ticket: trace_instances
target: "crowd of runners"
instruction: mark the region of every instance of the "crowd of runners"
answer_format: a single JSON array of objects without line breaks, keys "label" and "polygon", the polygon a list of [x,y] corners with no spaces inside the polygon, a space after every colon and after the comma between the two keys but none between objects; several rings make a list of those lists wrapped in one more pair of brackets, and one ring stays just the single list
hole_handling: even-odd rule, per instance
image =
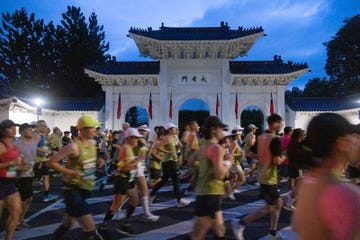
[{"label": "crowd of runners", "polygon": [[[0,122],[0,219],[5,206],[9,212],[5,226],[6,240],[13,240],[17,229],[32,228],[23,220],[31,204],[36,183],[41,183],[44,202],[53,201],[61,195],[66,206],[63,221],[53,234],[52,239],[61,239],[76,221],[82,227],[82,239],[108,239],[108,227],[116,212],[125,207],[125,218],[120,221],[115,231],[128,235],[134,235],[131,218],[140,203],[144,211],[143,222],[156,222],[162,217],[152,213],[151,207],[157,197],[157,193],[170,179],[178,208],[187,207],[190,203],[184,196],[195,195],[195,217],[190,239],[204,239],[211,228],[216,239],[222,239],[226,233],[221,204],[224,198],[234,199],[243,184],[259,185],[261,196],[265,202],[264,206],[249,214],[230,220],[235,239],[244,239],[243,233],[246,226],[257,219],[269,214],[270,218],[268,239],[283,239],[278,230],[278,221],[282,208],[293,212],[292,227],[301,239],[360,239],[360,191],[357,185],[360,174],[360,126],[351,124],[339,114],[324,113],[313,118],[306,129],[285,127],[281,116],[272,113],[267,119],[267,128],[264,132],[257,125],[239,126],[228,126],[215,116],[208,116],[201,127],[193,120],[181,131],[175,124],[170,123],[150,129],[147,125],[133,126],[125,122],[120,130],[104,130],[99,122],[91,116],[80,116],[75,130],[62,132],[57,126],[51,131],[43,119],[33,124],[25,123],[19,125],[8,119]],[[86,200],[97,185],[101,190],[110,180],[113,185],[113,201],[104,212],[103,222],[96,226]],[[63,182],[62,193],[51,194],[50,170],[62,175]],[[288,181],[290,191],[280,196],[279,181]],[[189,185],[183,193],[180,189],[179,184],[186,181]]]}]

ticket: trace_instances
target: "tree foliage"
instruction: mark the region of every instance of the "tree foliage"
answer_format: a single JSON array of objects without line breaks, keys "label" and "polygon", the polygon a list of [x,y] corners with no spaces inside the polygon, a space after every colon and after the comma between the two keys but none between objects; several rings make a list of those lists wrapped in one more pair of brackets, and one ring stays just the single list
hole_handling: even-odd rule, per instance
[{"label": "tree foliage", "polygon": [[299,88],[294,88],[290,91],[285,92],[287,96],[302,97],[331,97],[356,94],[360,93],[360,15],[357,15],[349,19],[344,20],[344,25],[339,29],[334,38],[325,44],[327,51],[327,58],[325,68],[326,72],[329,76],[329,79],[325,78],[321,79],[317,77],[309,80],[302,92]]},{"label": "tree foliage", "polygon": [[105,34],[104,27],[98,23],[96,14],[93,11],[87,21],[80,8],[72,6],[68,6],[66,12],[62,14],[61,24],[56,26],[51,22],[45,25],[43,19],[36,19],[34,13],[28,14],[24,8],[17,10],[12,14],[7,12],[2,14],[2,25],[0,29],[0,79],[3,87],[8,86],[12,89],[35,92],[50,92],[55,96],[88,97],[92,97],[101,91],[101,86],[84,74],[84,69],[87,65],[98,64],[102,64],[110,60],[112,57],[105,53],[109,50],[109,43],[105,42]]},{"label": "tree foliage", "polygon": [[331,80],[334,84],[337,90],[337,95],[351,94],[360,92],[360,14],[344,21],[344,26],[338,31],[333,39],[325,44],[327,48],[327,59],[325,69]]}]

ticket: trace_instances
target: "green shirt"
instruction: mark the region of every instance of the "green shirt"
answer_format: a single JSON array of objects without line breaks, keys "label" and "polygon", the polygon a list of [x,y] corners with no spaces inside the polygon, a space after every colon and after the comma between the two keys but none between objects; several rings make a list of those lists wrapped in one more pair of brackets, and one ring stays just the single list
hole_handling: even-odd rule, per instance
[{"label": "green shirt", "polygon": [[94,141],[88,141],[88,145],[86,147],[80,139],[76,139],[75,142],[79,149],[79,156],[76,158],[71,160],[69,168],[73,170],[78,170],[83,172],[83,176],[80,178],[71,178],[67,180],[63,180],[71,185],[75,185],[81,189],[92,190],[94,186],[95,173],[96,167],[96,149]]},{"label": "green shirt", "polygon": [[207,148],[214,143],[206,142],[206,144],[201,146],[200,149],[198,158],[199,164],[199,175],[196,186],[196,195],[200,196],[201,195],[222,195],[225,193],[224,188],[224,182],[225,181],[216,179],[214,175],[214,168],[212,163],[211,160],[206,157],[205,153]]},{"label": "green shirt", "polygon": [[163,162],[172,161],[177,161],[177,157],[172,154],[175,152],[177,152],[177,140],[175,136],[171,136],[170,135],[168,144],[165,145],[165,149],[170,152],[169,154],[165,154]]}]

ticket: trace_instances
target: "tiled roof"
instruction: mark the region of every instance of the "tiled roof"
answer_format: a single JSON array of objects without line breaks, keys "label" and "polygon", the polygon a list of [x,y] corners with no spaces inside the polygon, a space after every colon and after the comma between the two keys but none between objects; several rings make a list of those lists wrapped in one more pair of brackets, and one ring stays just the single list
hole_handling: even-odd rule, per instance
[{"label": "tiled roof", "polygon": [[102,65],[100,65],[88,66],[87,69],[103,74],[108,75],[131,75],[129,74],[136,75],[155,75],[159,74],[160,70],[160,62],[158,61],[141,61],[137,62],[114,62]]},{"label": "tiled roof", "polygon": [[[289,73],[308,68],[307,64],[294,64],[284,63],[281,61],[275,60],[273,61],[230,61],[230,72],[233,74],[280,74]],[[160,70],[160,61],[150,61],[148,62],[119,62],[111,63],[103,65],[96,65],[87,67],[87,69],[103,74],[108,75],[143,75],[141,74],[150,75],[155,75],[159,74]]]},{"label": "tiled roof", "polygon": [[175,40],[182,41],[211,40],[227,40],[239,38],[262,32],[264,31],[262,27],[260,27],[245,29],[242,27],[238,27],[238,29],[232,30],[227,24],[222,21],[220,27],[190,27],[186,28],[182,27],[166,27],[162,24],[159,30],[154,30],[150,27],[146,29],[130,28],[129,33],[131,33],[154,39],[161,40],[169,40],[167,41]]},{"label": "tiled roof", "polygon": [[306,69],[308,68],[308,64],[295,64],[291,62],[285,63],[281,60],[276,59],[272,61],[231,61],[230,64],[230,72],[233,74],[284,74],[293,72]]},{"label": "tiled roof", "polygon": [[290,97],[286,97],[286,103],[292,110],[297,111],[334,111],[352,109],[356,108],[360,108],[360,94],[359,94],[339,98],[333,97],[326,97],[312,98]]},{"label": "tiled roof", "polygon": [[104,99],[94,98],[61,98],[53,102],[48,105],[44,106],[45,108],[54,110],[63,111],[99,111],[102,107],[104,104]]},{"label": "tiled roof", "polygon": [[[104,104],[105,100],[103,96],[98,96],[100,97],[92,98],[52,98],[51,100],[47,101],[43,104],[43,108],[52,110],[61,111],[98,111],[101,109]],[[18,98],[22,101],[29,105],[34,106],[33,100],[26,98]]]}]

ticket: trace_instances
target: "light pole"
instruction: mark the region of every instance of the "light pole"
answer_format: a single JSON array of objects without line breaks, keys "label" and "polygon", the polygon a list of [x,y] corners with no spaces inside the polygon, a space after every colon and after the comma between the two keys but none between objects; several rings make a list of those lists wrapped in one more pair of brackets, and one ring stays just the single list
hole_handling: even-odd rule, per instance
[{"label": "light pole", "polygon": [[43,102],[42,99],[38,98],[34,99],[34,102],[37,108],[37,121],[39,121],[40,114],[41,116],[42,114],[42,110],[41,106]]}]

